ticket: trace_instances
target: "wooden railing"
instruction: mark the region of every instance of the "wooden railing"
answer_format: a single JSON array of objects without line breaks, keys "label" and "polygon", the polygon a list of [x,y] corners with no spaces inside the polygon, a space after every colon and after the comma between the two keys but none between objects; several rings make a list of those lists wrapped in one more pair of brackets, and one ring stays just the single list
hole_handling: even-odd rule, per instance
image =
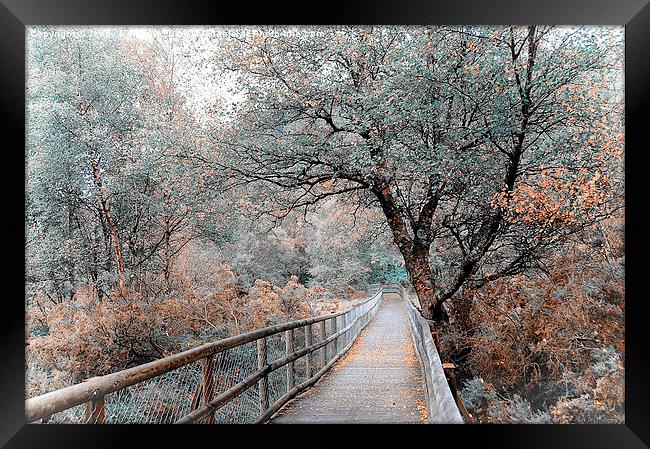
[{"label": "wooden railing", "polygon": [[133,422],[170,423],[265,422],[289,400],[315,383],[348,349],[379,307],[382,297],[382,290],[372,297],[343,311],[326,315],[271,326],[210,343],[139,366],[103,376],[92,378],[81,383],[25,400],[25,422],[51,422],[120,423]]},{"label": "wooden railing", "polygon": [[417,301],[416,295],[409,295],[402,285],[393,287],[393,291],[401,296],[407,309],[415,347],[423,370],[429,419],[429,423],[460,424],[464,421],[458,402],[461,397],[456,398],[455,384],[452,391],[452,386],[449,382],[449,377],[445,371],[445,367],[440,358],[429,324],[410,300],[411,296]]}]

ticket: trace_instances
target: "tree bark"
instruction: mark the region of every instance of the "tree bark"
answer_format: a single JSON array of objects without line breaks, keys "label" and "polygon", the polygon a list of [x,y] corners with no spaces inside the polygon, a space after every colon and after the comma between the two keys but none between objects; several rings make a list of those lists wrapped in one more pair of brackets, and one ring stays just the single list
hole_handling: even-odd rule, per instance
[{"label": "tree bark", "polygon": [[[427,229],[426,223],[430,226],[429,215],[433,215],[435,208],[435,203],[432,207],[429,200],[425,205],[417,223],[412,223],[409,230],[409,221],[402,214],[398,205],[393,198],[393,189],[389,182],[380,175],[372,189],[381,206],[393,235],[394,240],[403,257],[408,275],[420,302],[421,312],[424,318],[436,321],[448,320],[441,302],[436,300],[436,288],[430,265],[430,254],[431,241],[428,235],[423,238],[419,237],[417,231],[414,226],[419,229]],[[427,215],[423,215],[425,211]]]},{"label": "tree bark", "polygon": [[430,245],[426,245],[426,247],[422,246],[406,253],[402,252],[405,262],[406,269],[414,289],[420,302],[422,316],[427,319],[436,321],[440,321],[446,319],[443,308],[436,302],[436,288],[430,266],[429,249]]}]

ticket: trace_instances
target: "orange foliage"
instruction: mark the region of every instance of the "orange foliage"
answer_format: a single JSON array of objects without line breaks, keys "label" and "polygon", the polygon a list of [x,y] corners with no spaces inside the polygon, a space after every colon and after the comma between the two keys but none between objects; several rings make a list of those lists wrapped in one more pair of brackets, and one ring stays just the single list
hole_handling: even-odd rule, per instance
[{"label": "orange foliage", "polygon": [[[75,300],[54,304],[39,292],[27,309],[27,393],[29,397],[79,382],[94,376],[106,374],[181,351],[205,342],[290,320],[304,318],[322,311],[325,290],[316,284],[308,288],[302,285],[296,276],[292,276],[284,287],[279,287],[270,282],[258,279],[250,289],[245,289],[238,283],[237,276],[230,266],[213,262],[191,244],[178,257],[172,269],[171,291],[150,299],[132,288],[99,301],[90,287],[78,286]],[[153,288],[162,279],[150,278],[148,287]]]},{"label": "orange foliage", "polygon": [[[555,422],[591,422],[597,417],[619,421],[622,413],[624,360],[624,283],[621,263],[623,252],[622,234],[618,229],[622,217],[607,222],[608,230],[601,242],[594,244],[581,244],[553,258],[548,265],[550,269],[547,276],[528,277],[523,275],[497,280],[477,291],[469,289],[452,303],[452,322],[455,332],[443,337],[445,352],[459,364],[469,377],[481,378],[487,387],[507,396],[514,392],[527,397],[539,407],[546,402],[549,414]],[[595,354],[605,350],[616,355],[611,362],[616,364],[603,374],[593,367]],[[493,422],[486,413],[481,422]],[[485,413],[487,409],[480,409],[478,414]],[[572,393],[566,394],[569,385]]]},{"label": "orange foliage", "polygon": [[591,174],[585,169],[581,169],[576,172],[572,172],[564,168],[552,168],[542,170],[535,184],[526,184],[522,183],[516,186],[512,192],[502,191],[492,196],[492,206],[506,212],[506,218],[511,222],[524,222],[542,224],[564,223],[569,225],[578,223],[584,218],[588,217],[604,204],[610,194],[610,179],[598,170]]}]

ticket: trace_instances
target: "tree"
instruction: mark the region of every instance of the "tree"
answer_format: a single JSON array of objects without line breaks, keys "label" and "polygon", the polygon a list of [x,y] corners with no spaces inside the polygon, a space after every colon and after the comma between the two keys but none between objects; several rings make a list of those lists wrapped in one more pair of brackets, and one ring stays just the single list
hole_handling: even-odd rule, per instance
[{"label": "tree", "polygon": [[380,207],[421,303],[423,316],[438,321],[446,319],[444,304],[464,285],[480,286],[495,279],[544,267],[544,257],[565,240],[608,213],[618,202],[605,192],[613,189],[615,174],[620,172],[622,112],[619,91],[608,87],[620,79],[620,44],[620,32],[582,28],[572,29],[532,26],[488,28],[398,28],[334,27],[298,32],[292,29],[249,30],[231,35],[217,63],[222,70],[235,76],[244,93],[235,120],[227,130],[221,124],[213,131],[214,156],[209,162],[227,173],[226,188],[262,183],[268,187],[256,200],[260,211],[280,220],[296,209],[308,210],[324,199],[335,195],[360,207]]},{"label": "tree", "polygon": [[[115,285],[122,294],[127,288],[146,289],[151,272],[161,272],[169,288],[172,259],[192,237],[191,231],[204,204],[203,178],[179,155],[199,144],[198,132],[177,86],[178,80],[172,37],[154,33],[151,41],[136,41],[122,30],[104,31],[95,29],[63,30],[37,28],[30,31],[28,98],[28,209],[27,213],[28,239],[35,243],[28,246],[28,273],[33,282],[53,282],[58,303],[65,294],[71,299],[78,281],[84,280],[94,286],[99,298],[110,295]],[[39,240],[48,241],[51,245],[39,244]]]},{"label": "tree", "polygon": [[[107,182],[107,167],[121,167],[120,151],[127,147],[133,138],[131,123],[135,112],[131,100],[132,90],[140,78],[132,66],[122,67],[122,77],[115,79],[111,74],[117,71],[116,61],[108,56],[120,47],[115,33],[103,39],[95,39],[92,32],[81,33],[87,40],[85,46],[76,40],[73,32],[58,33],[48,29],[33,30],[41,39],[31,41],[29,64],[32,71],[28,86],[30,131],[28,135],[28,200],[33,223],[47,234],[53,234],[55,243],[64,234],[66,239],[80,250],[78,254],[89,253],[88,277],[98,283],[98,272],[100,267],[110,270],[111,264],[116,263],[119,287],[124,288],[125,268],[120,234],[116,225],[113,206],[114,186]],[[69,274],[72,282],[80,261],[68,258]],[[114,252],[111,258],[103,256],[111,247]],[[103,235],[104,249],[97,237]],[[58,213],[62,205],[68,214]],[[89,216],[95,216],[89,223],[85,218]],[[54,274],[56,267],[49,269]],[[34,256],[35,261],[43,260]],[[89,59],[94,62],[87,65]],[[88,58],[97,55],[96,59]]]}]

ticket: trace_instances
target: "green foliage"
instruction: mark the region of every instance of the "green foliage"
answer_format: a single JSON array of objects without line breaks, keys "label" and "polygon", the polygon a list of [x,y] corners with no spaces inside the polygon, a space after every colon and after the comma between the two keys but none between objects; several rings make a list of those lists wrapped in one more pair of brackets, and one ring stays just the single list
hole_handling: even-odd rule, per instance
[{"label": "green foliage", "polygon": [[545,411],[535,410],[527,400],[515,394],[512,399],[507,399],[500,397],[492,386],[484,383],[482,379],[475,378],[464,383],[460,393],[464,403],[473,416],[488,416],[490,423],[547,424],[553,422],[549,413]]}]

